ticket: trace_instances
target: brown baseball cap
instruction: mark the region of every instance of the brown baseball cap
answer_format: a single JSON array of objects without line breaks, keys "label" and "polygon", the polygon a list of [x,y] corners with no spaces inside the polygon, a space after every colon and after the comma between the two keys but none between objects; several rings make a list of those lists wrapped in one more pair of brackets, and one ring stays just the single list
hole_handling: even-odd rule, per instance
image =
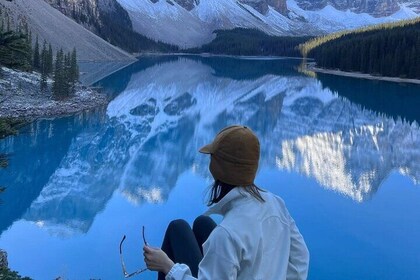
[{"label": "brown baseball cap", "polygon": [[214,178],[219,180],[225,183],[237,186],[248,186],[253,184],[257,172],[260,152],[260,145],[257,136],[253,133],[251,129],[245,126],[233,125],[223,129],[218,133],[213,142],[201,148],[199,152],[211,155],[211,159],[209,169]]}]

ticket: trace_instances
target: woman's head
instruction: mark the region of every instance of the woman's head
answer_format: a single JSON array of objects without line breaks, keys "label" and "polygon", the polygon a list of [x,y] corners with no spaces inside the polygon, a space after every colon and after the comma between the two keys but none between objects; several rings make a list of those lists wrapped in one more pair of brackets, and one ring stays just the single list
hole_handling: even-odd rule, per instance
[{"label": "woman's head", "polygon": [[259,141],[255,134],[248,127],[244,126],[235,125],[224,128],[218,133],[213,142],[201,148],[199,152],[211,155],[209,169],[215,181],[211,191],[211,196],[209,201],[209,205],[217,202],[226,195],[229,191],[235,187],[241,187],[259,200],[264,201],[259,193],[260,189],[254,185],[254,181],[258,167],[260,151],[260,146]]},{"label": "woman's head", "polygon": [[200,152],[212,155],[209,168],[211,173],[215,179],[230,185],[241,186],[247,186],[253,184],[257,172],[260,152],[260,146],[258,138],[256,136],[248,127],[235,125],[224,128],[218,133],[213,142],[201,148]]}]

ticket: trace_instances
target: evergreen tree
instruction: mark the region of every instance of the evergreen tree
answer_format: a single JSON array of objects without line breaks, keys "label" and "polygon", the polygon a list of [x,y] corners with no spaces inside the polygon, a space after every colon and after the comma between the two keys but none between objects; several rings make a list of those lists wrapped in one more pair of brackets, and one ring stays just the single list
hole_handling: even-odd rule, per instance
[{"label": "evergreen tree", "polygon": [[41,64],[40,58],[39,45],[39,41],[38,36],[36,36],[35,47],[34,45],[33,56],[33,68],[36,70],[40,70],[40,62]]},{"label": "evergreen tree", "polygon": [[22,29],[23,27],[23,33],[27,35],[28,37],[28,42],[29,40],[29,32],[30,34],[29,28],[27,23],[23,23]]},{"label": "evergreen tree", "polygon": [[71,89],[72,79],[70,71],[70,63],[71,65],[70,56],[70,52],[64,55],[64,67],[63,71],[64,77],[64,81],[63,88],[64,86],[64,91],[66,94],[66,96],[70,95],[72,93]]},{"label": "evergreen tree", "polygon": [[[55,97],[60,99],[65,98],[69,96],[74,93],[75,89],[75,84],[77,81],[78,72],[77,68],[72,67],[72,57],[76,56],[76,51],[65,53],[61,48],[57,53],[55,63],[54,74],[53,81],[54,79],[53,88],[53,93]],[[46,51],[46,63],[48,60],[48,51]]]},{"label": "evergreen tree", "polygon": [[0,65],[4,65],[8,67],[20,69],[26,71],[30,70],[31,66],[29,57],[31,48],[24,34],[11,31],[7,31],[5,32],[0,32]]},{"label": "evergreen tree", "polygon": [[51,44],[49,44],[48,48],[47,65],[46,64],[47,74],[49,75],[53,73],[53,52]]},{"label": "evergreen tree", "polygon": [[198,48],[190,49],[186,52],[199,53],[211,53],[237,55],[267,55],[290,56],[301,56],[297,47],[312,37],[298,37],[292,36],[288,37],[270,36],[261,31],[242,28],[236,28],[231,30],[221,30],[215,31],[216,37],[213,41]]},{"label": "evergreen tree", "polygon": [[30,44],[32,45],[32,32],[33,31],[29,30],[28,37],[28,39],[27,39]]},{"label": "evergreen tree", "polygon": [[64,86],[64,75],[63,71],[64,67],[64,58],[63,51],[61,48],[56,54],[55,64],[53,82],[53,95],[58,99],[65,97]]},{"label": "evergreen tree", "polygon": [[41,91],[44,91],[47,87],[48,69],[48,54],[47,45],[46,41],[44,41],[42,50],[41,55],[41,65],[40,63],[41,78],[40,85]]},{"label": "evergreen tree", "polygon": [[32,40],[32,34],[27,24],[25,23],[23,26],[23,35],[24,33],[26,37],[27,53],[27,59],[31,67],[33,67],[33,57]]},{"label": "evergreen tree", "polygon": [[70,75],[73,86],[74,86],[74,84],[78,82],[79,78],[79,70],[77,62],[77,53],[76,48],[74,48],[71,54],[70,72]]},{"label": "evergreen tree", "polygon": [[299,47],[303,56],[312,56],[316,61],[319,66],[332,69],[340,69],[346,71],[360,71],[366,73],[390,76],[413,78],[420,79],[420,47],[420,18],[416,18],[411,20],[365,28],[359,30],[342,32],[326,36],[311,40]]}]

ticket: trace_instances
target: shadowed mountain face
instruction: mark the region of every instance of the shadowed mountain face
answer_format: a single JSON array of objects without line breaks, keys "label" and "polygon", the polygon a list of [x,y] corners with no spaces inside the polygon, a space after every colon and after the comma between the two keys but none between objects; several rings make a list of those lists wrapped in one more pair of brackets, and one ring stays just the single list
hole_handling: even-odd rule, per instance
[{"label": "shadowed mountain face", "polygon": [[[177,57],[160,62],[132,73],[123,91],[112,100],[98,125],[82,128],[67,137],[66,148],[44,179],[34,197],[25,203],[27,210],[24,218],[54,229],[55,234],[65,235],[88,231],[96,215],[101,211],[116,190],[132,203],[164,203],[167,199],[181,174],[190,171],[208,178],[208,157],[198,154],[199,147],[211,141],[216,133],[225,126],[233,124],[243,124],[252,128],[261,139],[261,153],[260,169],[276,169],[301,174],[318,182],[323,188],[335,191],[361,203],[371,198],[391,172],[399,172],[418,185],[420,178],[420,129],[417,123],[397,120],[369,110],[340,97],[315,79],[303,76],[294,71],[298,63],[287,61],[267,61],[268,68],[261,67],[261,61],[238,60],[236,66],[254,69],[257,64],[261,69],[260,74],[253,72],[247,79],[240,79],[233,75],[223,75],[209,66],[217,64],[220,58],[192,59]],[[2,142],[2,149],[11,150],[14,142]],[[117,73],[106,84],[121,80]],[[33,176],[29,170],[23,177],[29,178]],[[16,172],[22,172],[24,165],[19,165]],[[10,186],[16,183],[6,176]],[[30,136],[23,141],[32,141]],[[0,207],[11,207],[7,203]]]},{"label": "shadowed mountain face", "polygon": [[250,6],[257,11],[262,14],[267,14],[270,8],[271,7],[280,13],[284,15],[286,15],[288,10],[287,11],[287,7],[286,0],[241,0],[239,2]]},{"label": "shadowed mountain face", "polygon": [[[199,4],[199,0],[174,0],[174,2],[175,2],[189,11],[193,9],[195,6]],[[152,1],[155,2],[156,2],[156,0]]]}]

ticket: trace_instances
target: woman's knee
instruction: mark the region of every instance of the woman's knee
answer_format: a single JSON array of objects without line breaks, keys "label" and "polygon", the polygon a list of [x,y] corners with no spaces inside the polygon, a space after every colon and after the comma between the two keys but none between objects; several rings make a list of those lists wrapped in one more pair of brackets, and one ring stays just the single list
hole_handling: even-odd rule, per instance
[{"label": "woman's knee", "polygon": [[197,230],[200,229],[213,229],[216,225],[216,224],[209,216],[199,215],[195,220],[193,224],[193,229]]},{"label": "woman's knee", "polygon": [[216,225],[216,224],[213,220],[213,219],[208,216],[200,215],[202,216],[198,216],[194,221],[193,228],[197,228],[206,227],[209,225]]},{"label": "woman's knee", "polygon": [[191,230],[190,226],[189,225],[185,220],[181,219],[177,219],[172,221],[171,221],[168,226],[167,231],[170,232],[176,232],[183,231],[187,229]]}]

